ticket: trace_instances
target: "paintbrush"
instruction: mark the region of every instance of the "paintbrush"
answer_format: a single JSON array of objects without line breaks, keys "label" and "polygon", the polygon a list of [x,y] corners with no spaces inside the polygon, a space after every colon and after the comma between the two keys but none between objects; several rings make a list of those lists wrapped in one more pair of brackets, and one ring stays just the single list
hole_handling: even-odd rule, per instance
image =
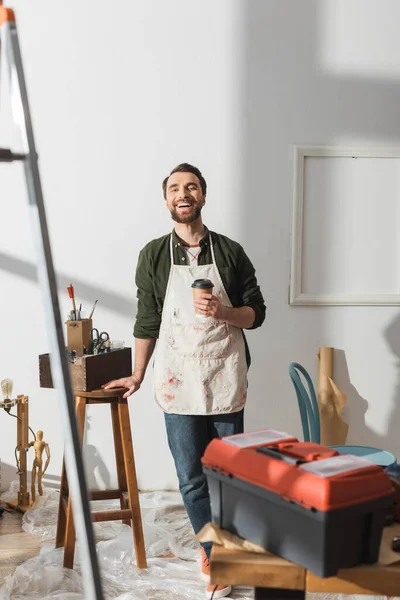
[{"label": "paintbrush", "polygon": [[92,310],[90,314],[89,319],[91,319],[93,315],[96,305],[98,301],[97,299],[94,303]]},{"label": "paintbrush", "polygon": [[69,296],[72,300],[73,307],[73,311],[75,319],[76,319],[76,307],[74,295],[74,288],[72,284],[70,284],[67,288]]}]

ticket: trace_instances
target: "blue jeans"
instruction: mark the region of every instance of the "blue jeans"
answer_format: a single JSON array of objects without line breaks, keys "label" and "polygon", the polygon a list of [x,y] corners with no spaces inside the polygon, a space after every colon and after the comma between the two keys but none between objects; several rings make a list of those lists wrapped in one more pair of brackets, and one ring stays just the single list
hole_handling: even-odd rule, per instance
[{"label": "blue jeans", "polygon": [[[201,460],[207,446],[212,439],[244,432],[244,410],[227,414],[204,416],[181,415],[164,413],[169,447],[173,456],[184,505],[196,535],[206,523],[211,522],[211,510],[209,494],[206,476],[203,472]],[[203,547],[208,557],[211,551],[212,543],[204,543]]]}]

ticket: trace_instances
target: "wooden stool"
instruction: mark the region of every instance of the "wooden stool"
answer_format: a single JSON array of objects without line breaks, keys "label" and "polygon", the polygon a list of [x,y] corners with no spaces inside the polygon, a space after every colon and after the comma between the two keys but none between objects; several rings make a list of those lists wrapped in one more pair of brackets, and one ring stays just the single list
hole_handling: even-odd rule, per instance
[{"label": "wooden stool", "polygon": [[[118,489],[99,491],[89,491],[89,500],[99,500],[120,499],[120,510],[110,510],[92,513],[93,522],[120,520],[125,524],[131,525],[133,533],[137,564],[138,568],[147,568],[144,540],[134,457],[127,399],[122,397],[126,391],[125,387],[108,390],[97,390],[90,392],[75,392],[77,424],[82,445],[83,440],[86,408],[86,404],[110,404],[117,471]],[[64,547],[64,567],[73,569],[75,546],[75,529],[73,519],[71,500],[69,496],[66,469],[63,461],[56,539],[56,547]]]}]

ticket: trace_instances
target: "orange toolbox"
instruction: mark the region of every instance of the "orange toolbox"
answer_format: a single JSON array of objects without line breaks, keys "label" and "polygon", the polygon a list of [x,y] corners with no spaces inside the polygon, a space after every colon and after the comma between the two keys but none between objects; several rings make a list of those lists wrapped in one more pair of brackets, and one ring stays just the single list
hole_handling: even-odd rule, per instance
[{"label": "orange toolbox", "polygon": [[378,560],[382,531],[393,504],[393,489],[391,480],[382,468],[360,457],[340,454],[335,450],[318,444],[300,442],[288,434],[272,430],[263,430],[214,439],[208,446],[202,460],[209,486],[213,521],[220,527],[262,546],[267,550],[307,568],[317,576],[326,577],[335,575],[340,568],[348,568],[363,562],[372,563]]}]

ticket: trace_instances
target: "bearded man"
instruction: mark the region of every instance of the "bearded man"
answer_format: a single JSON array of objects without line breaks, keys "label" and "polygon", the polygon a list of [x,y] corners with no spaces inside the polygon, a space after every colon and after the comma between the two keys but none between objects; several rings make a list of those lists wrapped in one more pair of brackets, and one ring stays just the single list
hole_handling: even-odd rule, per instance
[{"label": "bearded man", "polygon": [[[203,223],[201,213],[206,202],[207,184],[199,169],[186,162],[175,167],[162,185],[165,202],[174,222],[173,232],[150,242],[140,251],[136,273],[138,308],[134,329],[135,345],[134,371],[131,376],[108,383],[104,388],[127,387],[126,398],[139,389],[157,342],[154,365],[154,398],[164,412],[168,442],[174,460],[182,498],[195,533],[212,520],[208,487],[201,460],[207,446],[213,438],[242,433],[244,428],[243,414],[247,396],[247,374],[250,363],[250,352],[242,329],[260,328],[265,318],[266,308],[252,264],[241,245],[225,236],[208,230]],[[201,549],[201,568],[204,578],[209,580],[210,573],[209,558],[212,544],[204,544]],[[206,591],[207,597],[216,599],[229,595],[231,586],[209,586]],[[197,294],[193,294],[194,280]],[[206,291],[201,293],[203,283]]]}]

